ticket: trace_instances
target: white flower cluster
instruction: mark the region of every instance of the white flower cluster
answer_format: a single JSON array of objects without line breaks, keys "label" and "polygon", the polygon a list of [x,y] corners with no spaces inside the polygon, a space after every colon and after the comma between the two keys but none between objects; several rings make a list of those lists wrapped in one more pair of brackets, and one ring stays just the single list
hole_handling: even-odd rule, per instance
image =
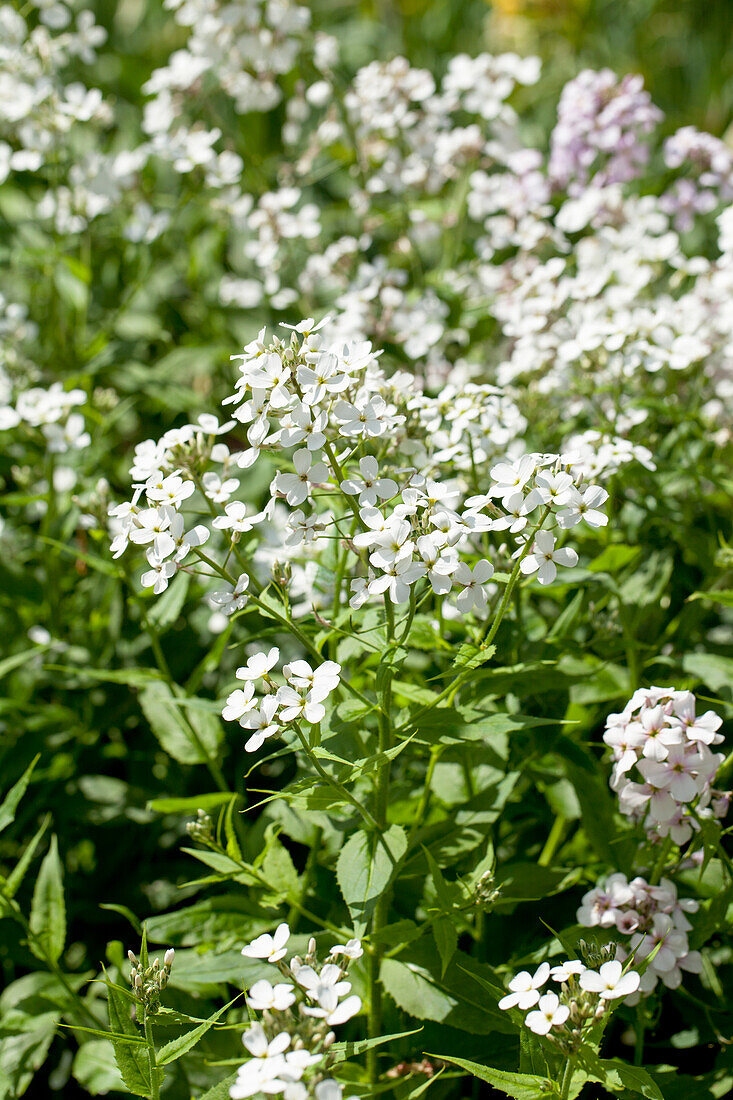
[{"label": "white flower cluster", "polygon": [[[22,424],[33,429],[39,429],[43,435],[48,452],[54,454],[64,454],[71,451],[82,450],[89,446],[91,438],[86,428],[83,414],[72,411],[87,402],[87,393],[77,388],[66,391],[58,381],[49,387],[34,386],[21,391],[7,404],[0,403],[0,431],[13,429]],[[11,396],[12,388],[9,382],[7,396]]]},{"label": "white flower cluster", "polygon": [[[278,557],[304,558],[322,565],[310,579],[310,607],[317,603],[315,584],[324,583],[325,563],[335,539],[349,552],[343,576],[350,581],[352,609],[387,593],[393,604],[405,604],[424,580],[423,593],[454,597],[453,614],[487,615],[493,566],[484,555],[491,531],[515,543],[501,552],[520,561],[521,571],[547,585],[555,579],[558,567],[577,564],[577,551],[557,543],[562,533],[583,521],[592,528],[606,524],[604,488],[585,484],[575,454],[524,454],[491,466],[488,485],[480,493],[476,464],[505,453],[518,425],[512,407],[490,388],[469,384],[448,394],[453,400],[427,397],[409,374],[385,375],[369,342],[335,345],[323,339],[318,325],[310,318],[295,326],[289,341],[266,340],[264,329],[239,357],[240,373],[234,393],[224,404],[233,405],[232,420],[222,426],[211,416],[138,446],[131,474],[137,480],[133,500],[110,511],[118,526],[113,543],[114,554],[122,553],[129,542],[146,546],[150,568],[142,583],[162,592],[178,568],[218,530],[244,569],[236,582],[210,595],[226,614],[245,606],[255,567],[269,558],[261,548],[270,528],[286,519]],[[239,487],[238,470],[250,468],[265,451],[291,467],[278,470],[270,485],[270,498],[259,513],[231,497]],[[180,509],[186,500],[203,499],[214,521],[188,528]],[[215,435],[230,434],[237,423],[245,426],[247,447],[235,453]],[[259,526],[243,556],[237,544]],[[511,423],[507,429],[500,418],[505,412]],[[220,462],[221,473],[209,468]]]},{"label": "white flower cluster", "polygon": [[699,815],[722,817],[727,812],[729,796],[712,788],[715,775],[724,758],[722,754],[712,752],[710,746],[721,743],[724,738],[717,732],[723,720],[710,710],[697,717],[695,696],[690,692],[669,688],[651,687],[637,690],[622,712],[608,716],[604,740],[613,750],[612,789],[618,794],[620,812],[637,821],[643,821],[645,830],[652,836],[670,837],[678,845],[686,843],[699,826]]},{"label": "white flower cluster", "polygon": [[109,507],[113,557],[120,557],[131,543],[148,547],[146,553],[150,570],[143,575],[142,583],[158,594],[166,589],[169,581],[191,552],[209,539],[211,532],[205,524],[196,524],[186,532],[181,506],[197,489],[197,472],[212,460],[222,465],[222,476],[201,477],[201,491],[204,499],[224,501],[239,485],[238,479],[227,477],[230,458],[226,444],[217,441],[216,437],[230,428],[231,424],[220,425],[215,417],[203,414],[197,423],[168,431],[157,441],[150,439],[137,445],[131,470],[134,492],[130,502]]},{"label": "white flower cluster", "polygon": [[327,1074],[334,1058],[328,1053],[336,1037],[332,1028],[346,1022],[361,1010],[361,998],[351,993],[351,984],[347,977],[350,963],[363,955],[361,944],[357,939],[333,947],[324,962],[318,961],[315,940],[310,941],[305,959],[293,955],[288,964],[284,961],[290,934],[289,926],[283,922],[272,935],[262,934],[243,949],[242,954],[249,958],[266,960],[278,966],[284,980],[273,984],[265,979],[257,980],[249,990],[247,998],[250,1011],[263,1014],[261,1020],[251,1025],[243,1035],[243,1042],[250,1056],[238,1071],[237,1080],[230,1090],[231,1100],[242,1100],[260,1093],[268,1095],[283,1094],[286,1100],[342,1100],[343,1086]]},{"label": "white flower cluster", "polygon": [[[623,967],[621,961],[611,960],[602,963],[597,971],[576,958],[551,967],[547,962],[542,963],[534,974],[523,970],[509,981],[509,993],[499,1001],[499,1008],[505,1010],[516,1008],[527,1013],[523,1023],[537,1035],[547,1036],[566,1052],[576,1052],[582,1041],[583,1033],[608,1011],[610,1002],[633,995],[640,986],[640,976],[636,971]],[[550,979],[559,989],[542,992]]]},{"label": "white flower cluster", "polygon": [[651,885],[641,876],[628,881],[624,874],[618,872],[608,876],[604,883],[585,894],[577,914],[578,923],[586,927],[613,928],[628,939],[628,948],[619,944],[616,958],[622,963],[631,956],[637,964],[653,955],[642,975],[638,990],[632,991],[625,1003],[636,1004],[641,996],[651,994],[660,979],[667,988],[675,989],[681,984],[683,972],[700,973],[703,960],[699,952],[690,950],[687,933],[693,928],[685,914],[697,912],[698,903],[692,899],[679,899],[674,883],[664,877],[658,885]]},{"label": "white flower cluster", "polygon": [[[286,683],[279,686],[271,674],[279,659],[279,649],[274,647],[267,653],[256,653],[248,659],[247,665],[236,669],[236,677],[246,685],[233,691],[228,697],[221,716],[228,721],[238,721],[242,728],[252,731],[245,745],[245,752],[256,752],[268,738],[281,735],[288,726],[302,720],[312,725],[319,723],[326,713],[323,703],[339,686],[341,666],[333,661],[323,662],[314,669],[304,660],[296,660],[284,665],[281,671]],[[255,696],[255,685],[262,679],[265,695]]]}]

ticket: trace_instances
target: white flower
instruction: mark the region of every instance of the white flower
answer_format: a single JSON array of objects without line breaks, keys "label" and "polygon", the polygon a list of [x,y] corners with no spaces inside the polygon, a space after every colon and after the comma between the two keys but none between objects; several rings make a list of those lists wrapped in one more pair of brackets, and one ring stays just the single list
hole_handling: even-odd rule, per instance
[{"label": "white flower", "polygon": [[289,926],[283,922],[277,928],[274,935],[262,934],[241,950],[243,955],[252,958],[263,958],[272,963],[279,961],[286,953],[286,946],[290,936]]},{"label": "white flower", "polygon": [[376,505],[378,499],[388,499],[396,495],[398,491],[398,484],[390,478],[379,478],[378,473],[378,461],[372,456],[367,456],[360,459],[359,466],[361,477],[345,479],[341,484],[341,489],[349,495],[358,495],[359,506]]},{"label": "white flower", "polygon": [[293,457],[294,473],[283,473],[279,472],[272,483],[276,491],[285,495],[287,502],[292,506],[300,505],[308,498],[312,485],[328,482],[329,472],[327,466],[321,461],[312,462],[312,453],[306,449],[302,449],[294,453]]},{"label": "white flower", "polygon": [[557,576],[557,564],[570,567],[575,566],[578,560],[577,552],[571,548],[564,547],[555,549],[555,538],[550,532],[540,531],[535,536],[532,551],[520,562],[520,569],[523,574],[528,575],[537,572],[537,578],[540,584],[545,585],[551,584]]},{"label": "white flower", "polygon": [[248,681],[258,679],[266,676],[279,660],[280,652],[278,647],[272,647],[267,653],[261,652],[256,653],[248,658],[246,666],[239,667],[236,671],[236,675],[237,679]]},{"label": "white flower", "polygon": [[280,703],[276,695],[268,695],[262,700],[260,708],[251,710],[242,717],[240,721],[242,728],[254,731],[245,744],[245,751],[250,752],[257,751],[267,738],[277,735],[281,731],[278,723],[272,721]]},{"label": "white flower", "polygon": [[555,1026],[561,1026],[569,1017],[569,1006],[560,1004],[557,994],[551,992],[542,996],[539,1000],[537,1008],[528,1014],[524,1020],[527,1025],[535,1034],[546,1035]]},{"label": "white flower", "polygon": [[599,510],[601,505],[609,498],[606,490],[600,486],[590,485],[581,493],[574,488],[566,506],[557,513],[557,523],[562,528],[569,528],[574,526],[582,520],[592,527],[598,527],[605,526],[608,522],[608,516]]},{"label": "white flower", "polygon": [[151,569],[143,574],[140,579],[143,587],[152,587],[155,594],[158,595],[167,589],[169,580],[177,572],[177,565],[171,561],[161,561],[152,548],[147,551],[147,559]]},{"label": "white flower", "polygon": [[485,612],[487,608],[487,597],[483,587],[493,576],[494,568],[487,560],[481,559],[476,564],[473,570],[465,563],[461,562],[456,568],[452,575],[453,583],[459,586],[462,590],[456,599],[456,604],[459,610],[465,614],[470,612],[474,607],[480,612]]},{"label": "white flower", "polygon": [[380,594],[388,592],[392,603],[401,604],[408,601],[410,593],[410,586],[425,575],[425,566],[421,563],[415,563],[406,558],[396,561],[380,575],[369,583],[369,594]]},{"label": "white flower", "polygon": [[256,702],[254,698],[254,685],[248,682],[243,689],[237,689],[228,695],[226,703],[222,711],[222,716],[225,721],[240,721],[242,717],[256,706]]},{"label": "white flower", "polygon": [[247,600],[246,594],[249,584],[249,576],[243,573],[239,577],[234,588],[230,587],[210,593],[208,597],[210,604],[220,608],[223,614],[230,615],[246,606]]},{"label": "white flower", "polygon": [[569,960],[562,964],[556,966],[551,969],[550,974],[553,979],[558,982],[566,982],[571,978],[582,974],[586,969],[585,964],[579,960]]},{"label": "white flower", "polygon": [[271,1010],[283,1011],[290,1007],[295,1001],[294,987],[289,983],[278,983],[273,986],[269,981],[263,979],[254,983],[250,989],[247,1000],[252,1009],[259,1011]]},{"label": "white flower", "polygon": [[149,501],[153,501],[159,504],[165,504],[176,507],[195,492],[195,483],[185,480],[178,475],[171,475],[153,484],[146,484],[145,489],[146,495]]},{"label": "white flower", "polygon": [[287,684],[278,690],[276,698],[281,709],[279,716],[280,720],[286,723],[297,720],[302,717],[310,724],[316,724],[324,719],[326,712],[321,701],[313,698],[310,692],[302,693]]},{"label": "white flower", "polygon": [[623,974],[623,964],[616,959],[603,964],[598,972],[587,970],[580,975],[579,982],[582,989],[599,994],[602,1000],[610,1000],[628,996],[633,993],[639,988],[640,980],[639,974],[631,969]]},{"label": "white flower", "polygon": [[530,1008],[537,1004],[540,998],[539,989],[545,985],[550,975],[550,965],[544,961],[533,975],[526,971],[519,972],[509,983],[510,993],[500,1000],[498,1007],[502,1009],[508,1009],[516,1006],[522,1010]]},{"label": "white flower", "polygon": [[357,939],[349,939],[345,945],[335,945],[331,950],[331,955],[334,956],[342,955],[351,960],[355,960],[363,956],[363,950],[361,941]]},{"label": "white flower", "polygon": [[213,521],[213,527],[222,530],[230,530],[234,533],[245,533],[250,531],[257,522],[264,518],[264,513],[259,513],[251,516],[247,515],[247,505],[239,501],[233,501],[225,506],[225,516],[218,516]]},{"label": "white flower", "polygon": [[524,487],[535,472],[537,467],[536,459],[530,455],[524,455],[517,464],[499,463],[490,470],[490,476],[494,484],[488,494],[493,497],[507,497]]}]

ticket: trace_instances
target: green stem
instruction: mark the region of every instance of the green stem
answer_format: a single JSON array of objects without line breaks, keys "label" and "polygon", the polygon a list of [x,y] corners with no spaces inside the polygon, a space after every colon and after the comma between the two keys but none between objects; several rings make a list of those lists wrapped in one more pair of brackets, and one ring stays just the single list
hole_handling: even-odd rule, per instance
[{"label": "green stem", "polygon": [[143,1018],[145,1038],[148,1051],[149,1067],[151,1086],[151,1100],[159,1100],[160,1092],[156,1054],[151,1022],[147,1011],[143,1008]]},{"label": "green stem", "polygon": [[[522,553],[516,562],[504,593],[495,618],[485,639],[479,638],[477,643],[480,648],[486,649],[492,642],[497,632],[508,607],[515,587],[520,575],[522,561],[530,551],[534,537],[541,528],[550,512],[548,506],[544,511],[539,522],[528,538]],[[401,734],[415,725],[415,721],[447,699],[452,701],[460,687],[473,675],[473,669],[467,669],[462,672],[430,703],[418,708],[406,722],[394,731]]]},{"label": "green stem", "polygon": [[558,814],[555,818],[546,842],[538,859],[538,866],[548,866],[551,862],[557,850],[562,842],[567,824],[567,820],[562,814]]},{"label": "green stem", "polygon": [[664,872],[672,845],[672,840],[670,836],[667,836],[662,843],[660,851],[656,861],[654,865],[650,879],[650,885],[657,885],[659,882]]},{"label": "green stem", "polygon": [[325,782],[334,789],[362,815],[366,824],[373,829],[378,829],[378,822],[372,815],[344,785],[327,773],[318,760],[307,740],[298,722],[293,723],[305,754],[314,769]]},{"label": "green stem", "polygon": [[643,1066],[644,1043],[646,1023],[644,1006],[641,1004],[637,1006],[636,1019],[634,1056],[634,1066]]},{"label": "green stem", "polygon": [[570,1094],[570,1089],[575,1068],[574,1060],[569,1057],[565,1064],[561,1084],[561,1090],[560,1094],[561,1100],[567,1100]]},{"label": "green stem", "polygon": [[[368,1020],[368,1034],[370,1038],[378,1038],[382,1032],[382,991],[380,979],[380,971],[384,948],[383,944],[372,941],[368,970],[369,1003]],[[388,666],[385,670],[382,682],[379,719],[379,754],[387,754],[392,747],[391,694],[392,668]],[[375,815],[378,832],[382,834],[386,830],[391,780],[391,762],[387,756],[379,768],[376,778],[375,801]],[[374,910],[370,926],[370,936],[374,937],[387,925],[389,912],[389,887],[379,897]],[[394,640],[394,610],[390,597],[385,594],[384,601],[388,649]],[[370,1085],[376,1085],[379,1074],[377,1049],[372,1047],[367,1053],[367,1071]]]}]

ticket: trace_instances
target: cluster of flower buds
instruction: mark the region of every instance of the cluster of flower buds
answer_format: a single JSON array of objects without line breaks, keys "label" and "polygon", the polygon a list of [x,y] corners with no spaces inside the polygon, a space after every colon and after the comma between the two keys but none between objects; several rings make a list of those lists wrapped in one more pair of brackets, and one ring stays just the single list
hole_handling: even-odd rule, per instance
[{"label": "cluster of flower buds", "polygon": [[186,830],[189,836],[195,841],[199,843],[206,844],[213,839],[213,824],[210,815],[202,809],[199,809],[195,820],[186,823]]},{"label": "cluster of flower buds", "polygon": [[[245,746],[247,752],[257,751],[268,738],[281,735],[286,727],[303,720],[313,726],[323,719],[326,712],[323,703],[339,685],[341,666],[333,661],[326,661],[314,669],[304,660],[297,660],[283,666],[284,685],[278,686],[271,673],[280,657],[279,649],[274,647],[267,653],[259,652],[249,658],[246,666],[237,669],[236,677],[244,682],[244,687],[234,690],[228,697],[222,712],[223,718],[228,721],[238,721],[241,727],[251,732]],[[259,697],[255,695],[255,684],[262,680],[265,694]]]},{"label": "cluster of flower buds", "polygon": [[259,1093],[284,1093],[289,1100],[342,1100],[342,1085],[327,1074],[334,1060],[330,1050],[336,1038],[332,1028],[345,1022],[361,1010],[361,999],[352,993],[347,976],[350,964],[364,953],[358,939],[334,946],[324,961],[318,959],[315,939],[310,939],[305,957],[293,956],[289,962],[284,961],[291,929],[283,922],[272,935],[264,933],[242,949],[244,957],[267,960],[277,966],[284,980],[273,984],[265,979],[258,980],[249,989],[247,1000],[251,1013],[261,1013],[261,1018],[244,1032],[243,1041],[250,1057],[239,1069],[236,1082],[230,1089],[231,1100],[244,1100]]},{"label": "cluster of flower buds", "polygon": [[699,973],[702,965],[700,952],[690,950],[687,933],[693,928],[685,914],[697,912],[698,903],[692,899],[679,899],[675,885],[664,877],[658,885],[652,885],[640,876],[629,881],[623,873],[613,873],[602,884],[585,894],[577,914],[578,923],[586,927],[613,929],[628,938],[628,949],[620,944],[616,950],[616,958],[623,963],[631,954],[636,962],[649,959],[638,989],[632,992],[626,1003],[636,1004],[640,997],[653,991],[660,979],[667,988],[676,988],[681,984],[683,971]]},{"label": "cluster of flower buds", "polygon": [[[547,962],[542,963],[533,975],[523,970],[509,981],[509,993],[499,1001],[499,1008],[505,1010],[516,1008],[526,1013],[524,1024],[537,1035],[545,1036],[566,1054],[575,1053],[581,1046],[585,1032],[609,1010],[613,1001],[630,996],[639,988],[640,976],[636,971],[623,967],[622,962],[609,958],[607,952],[599,956],[598,970],[592,969],[579,959],[571,960],[551,967]],[[559,990],[542,991],[550,980],[557,986]]]},{"label": "cluster of flower buds", "polygon": [[[723,721],[711,710],[697,717],[695,696],[690,692],[669,688],[651,687],[637,690],[622,712],[608,716],[604,741],[613,749],[614,763],[610,786],[618,794],[620,811],[635,821],[643,821],[646,831],[653,837],[671,837],[676,844],[685,844],[699,826],[698,817],[705,816],[723,817],[728,809],[729,795],[712,788],[715,775],[724,758],[722,754],[712,752],[710,747],[724,739],[717,731]],[[642,781],[638,782],[632,777],[637,773]]]},{"label": "cluster of flower buds", "polygon": [[157,956],[152,963],[145,968],[132,951],[128,951],[128,958],[131,964],[130,977],[130,983],[133,991],[139,1002],[148,1014],[154,1014],[158,1010],[160,1003],[160,996],[168,983],[175,954],[174,948],[170,948],[165,953],[162,967]]},{"label": "cluster of flower buds", "polygon": [[491,909],[501,896],[501,886],[497,885],[494,871],[490,869],[482,874],[475,886],[473,890],[472,900],[473,904],[485,910]]}]

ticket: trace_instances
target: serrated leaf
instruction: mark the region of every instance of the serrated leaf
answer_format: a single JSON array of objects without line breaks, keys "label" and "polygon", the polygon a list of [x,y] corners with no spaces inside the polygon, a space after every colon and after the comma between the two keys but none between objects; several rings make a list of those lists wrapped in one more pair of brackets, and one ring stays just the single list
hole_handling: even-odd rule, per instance
[{"label": "serrated leaf", "polygon": [[63,886],[63,873],[58,851],[57,837],[54,835],[41,865],[34,889],[30,917],[30,928],[35,938],[29,944],[31,951],[40,959],[50,958],[54,963],[58,961],[64,949],[66,938],[66,911]]},{"label": "serrated leaf", "polygon": [[180,1036],[163,1046],[157,1053],[156,1060],[159,1067],[177,1060],[194,1047],[204,1035],[222,1015],[226,1011],[230,1008],[242,994],[238,995],[198,1026],[185,1034]]},{"label": "serrated leaf", "polygon": [[583,1068],[591,1079],[598,1081],[614,1095],[618,1095],[619,1090],[627,1090],[642,1096],[649,1100],[664,1100],[662,1092],[657,1084],[643,1067],[632,1066],[618,1059],[601,1059],[585,1046],[582,1052],[580,1060]]},{"label": "serrated leaf", "polygon": [[215,1085],[200,1096],[197,1100],[229,1100],[231,1087],[237,1079],[238,1073],[234,1072]]},{"label": "serrated leaf", "polygon": [[511,1072],[483,1066],[475,1062],[446,1055],[429,1054],[428,1057],[435,1057],[463,1069],[478,1079],[490,1084],[515,1100],[546,1100],[547,1096],[555,1092],[554,1084],[550,1079],[535,1075]]},{"label": "serrated leaf", "polygon": [[389,1042],[393,1042],[419,1033],[424,1029],[418,1028],[413,1030],[361,1040],[336,1042],[329,1049],[332,1054],[347,1059],[360,1055],[371,1049]]},{"label": "serrated leaf", "polygon": [[[143,1044],[139,1043],[140,1032],[131,1019],[129,1004],[120,994],[112,982],[106,979],[107,989],[108,1015],[111,1033],[110,1040],[112,1044],[116,1063],[125,1085],[133,1094],[143,1097],[150,1097],[151,1087],[148,1058],[148,1053]],[[127,1039],[116,1038],[120,1035],[124,1035]],[[138,1040],[130,1044],[129,1039]]]},{"label": "serrated leaf", "polygon": [[407,847],[407,837],[403,827],[392,825],[380,835],[360,830],[351,837],[341,850],[337,863],[337,880],[343,896],[352,917],[357,936],[362,935],[368,926],[378,900],[389,886]]}]

